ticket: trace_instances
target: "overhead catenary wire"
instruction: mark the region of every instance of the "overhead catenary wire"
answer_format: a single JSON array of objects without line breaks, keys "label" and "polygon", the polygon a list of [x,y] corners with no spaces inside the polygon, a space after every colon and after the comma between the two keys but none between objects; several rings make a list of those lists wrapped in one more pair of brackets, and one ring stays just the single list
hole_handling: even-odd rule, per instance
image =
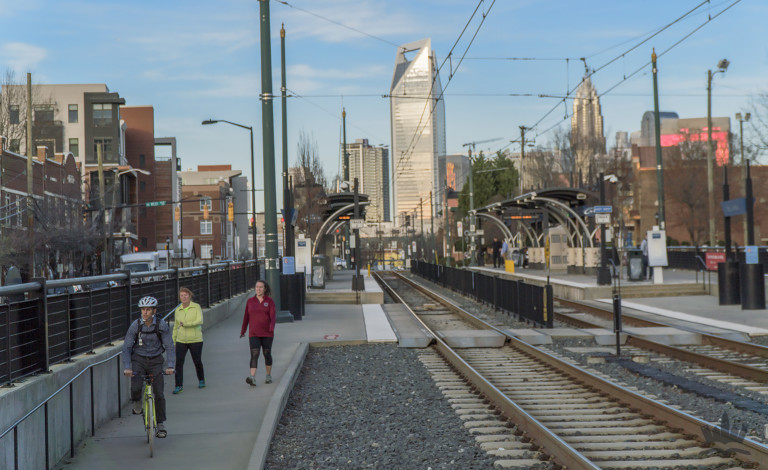
[{"label": "overhead catenary wire", "polygon": [[[430,101],[425,101],[425,105],[418,123],[416,127],[417,130],[412,137],[410,142],[398,161],[396,170],[397,176],[401,176],[410,157],[415,150],[415,146],[423,133],[426,129],[426,123],[422,128],[421,126],[424,121],[424,115],[428,107],[430,109],[429,118],[434,112],[435,106],[429,107]],[[440,72],[444,66],[451,58],[454,50],[471,23],[484,1],[480,0],[478,4],[440,66],[431,81],[429,96],[431,95]],[[483,12],[482,18],[456,67],[458,69],[477,36],[487,17],[496,2],[493,0],[487,11]],[[446,88],[447,88],[456,72],[452,69],[447,82],[440,92],[437,102],[442,98]]]}]

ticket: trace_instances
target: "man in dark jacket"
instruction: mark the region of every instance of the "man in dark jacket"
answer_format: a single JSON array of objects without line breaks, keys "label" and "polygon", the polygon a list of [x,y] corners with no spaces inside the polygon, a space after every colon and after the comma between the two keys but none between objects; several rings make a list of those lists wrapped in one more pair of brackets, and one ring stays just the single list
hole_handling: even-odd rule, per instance
[{"label": "man in dark jacket", "polygon": [[503,245],[501,241],[499,241],[497,237],[493,238],[492,248],[493,262],[494,268],[503,266],[501,255],[501,250]]}]

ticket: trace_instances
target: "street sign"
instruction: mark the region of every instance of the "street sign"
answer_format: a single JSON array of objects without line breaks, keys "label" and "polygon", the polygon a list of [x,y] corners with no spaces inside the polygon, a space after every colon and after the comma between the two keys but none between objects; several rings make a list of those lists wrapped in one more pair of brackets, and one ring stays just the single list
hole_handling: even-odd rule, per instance
[{"label": "street sign", "polygon": [[480,230],[475,230],[474,235],[476,236],[480,236],[484,235],[484,230],[482,229],[478,229]]},{"label": "street sign", "polygon": [[594,206],[594,212],[595,214],[599,214],[603,213],[603,214],[607,213],[608,214],[612,213],[612,206]]},{"label": "street sign", "polygon": [[[731,217],[737,215],[745,214],[747,209],[746,202],[746,198],[737,198],[726,201],[721,202],[721,206],[723,213],[724,217]],[[754,205],[754,198],[753,203]]]},{"label": "street sign", "polygon": [[463,227],[463,223],[460,221],[458,221],[457,224],[457,232],[459,237],[461,237],[464,232]]},{"label": "street sign", "polygon": [[361,229],[365,227],[365,219],[350,219],[350,228],[353,230],[357,229]]},{"label": "street sign", "polygon": [[155,201],[151,202],[147,202],[145,203],[145,207],[151,207],[162,206],[166,205],[166,201]]},{"label": "street sign", "polygon": [[610,224],[611,213],[598,213],[596,214],[595,215],[595,222],[598,224]]},{"label": "street sign", "polygon": [[476,230],[476,226],[473,224],[471,224],[470,227],[470,231],[473,232]]}]

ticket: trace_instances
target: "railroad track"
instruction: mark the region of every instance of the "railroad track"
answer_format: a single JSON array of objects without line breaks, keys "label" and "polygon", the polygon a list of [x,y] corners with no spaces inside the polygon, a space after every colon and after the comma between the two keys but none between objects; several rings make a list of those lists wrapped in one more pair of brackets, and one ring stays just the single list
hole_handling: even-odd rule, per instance
[{"label": "railroad track", "polygon": [[[516,468],[531,468],[532,462],[578,469],[611,468],[758,468],[768,462],[768,448],[738,434],[703,421],[600,378],[574,365],[505,334],[459,308],[450,302],[394,273],[380,273],[380,282],[390,295],[407,306],[436,339],[432,349],[424,352],[422,360],[472,433],[489,453],[498,457],[497,466]],[[491,331],[504,336],[504,345],[500,347],[453,349],[441,338],[450,338],[450,330],[479,330]]]},{"label": "railroad track", "polygon": [[[628,352],[637,351],[651,351],[657,355],[649,359],[653,361],[663,361],[665,357],[689,362],[702,367],[689,369],[700,376],[734,386],[739,386],[751,391],[768,395],[768,347],[756,344],[732,340],[700,332],[696,332],[701,338],[701,344],[671,346],[628,334],[624,348],[629,348]],[[555,320],[580,328],[612,328],[613,309],[604,308],[577,301],[557,298],[554,314]],[[669,327],[670,325],[645,319],[622,313],[623,322],[628,325],[646,327]]]}]

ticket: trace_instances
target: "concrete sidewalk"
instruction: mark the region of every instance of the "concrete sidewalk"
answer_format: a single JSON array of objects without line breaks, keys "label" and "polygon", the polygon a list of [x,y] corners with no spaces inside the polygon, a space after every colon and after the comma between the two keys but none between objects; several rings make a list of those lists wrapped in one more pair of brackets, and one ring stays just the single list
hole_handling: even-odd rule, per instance
[{"label": "concrete sidewalk", "polygon": [[[303,344],[313,342],[366,341],[366,330],[361,305],[307,304],[304,320],[276,325],[273,357],[272,384],[264,385],[263,356],[259,362],[256,387],[251,387],[244,382],[249,370],[249,351],[247,338],[239,338],[243,314],[235,313],[204,333],[203,361],[205,369],[207,387],[199,390],[193,364],[189,356],[185,364],[185,390],[180,395],[173,395],[173,377],[166,377],[167,422],[168,438],[155,440],[155,457],[150,458],[140,417],[131,415],[128,406],[124,409],[122,418],[114,419],[98,429],[94,438],[87,439],[76,448],[75,458],[60,467],[66,469],[134,469],[138,467],[150,469],[233,469],[260,468],[260,455],[253,455],[262,422],[272,406],[283,397],[272,398],[285,384],[284,379],[288,366],[301,351]],[[263,447],[266,436],[261,436]]]}]

